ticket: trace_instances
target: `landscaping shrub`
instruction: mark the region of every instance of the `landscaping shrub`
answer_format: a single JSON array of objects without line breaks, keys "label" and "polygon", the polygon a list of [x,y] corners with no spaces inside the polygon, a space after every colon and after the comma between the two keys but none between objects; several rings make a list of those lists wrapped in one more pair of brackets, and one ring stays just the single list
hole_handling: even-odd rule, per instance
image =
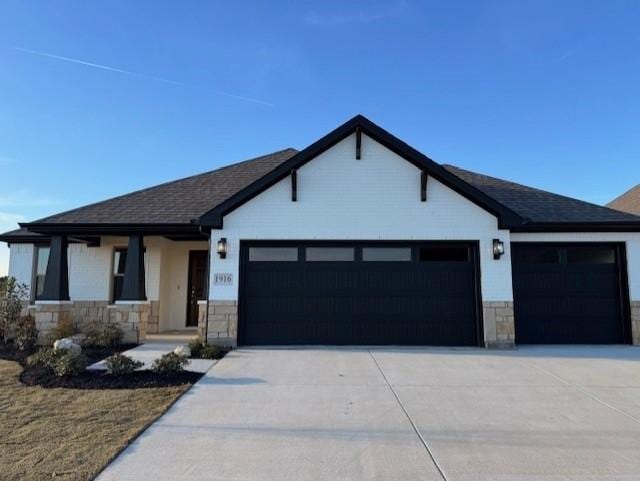
[{"label": "landscaping shrub", "polygon": [[154,372],[162,374],[169,374],[182,373],[189,362],[186,357],[171,352],[164,355],[154,361],[151,368]]},{"label": "landscaping shrub", "polygon": [[208,359],[221,359],[228,351],[228,349],[213,345],[203,341],[196,339],[189,342],[189,347],[191,351],[191,358]]},{"label": "landscaping shrub", "polygon": [[56,355],[56,360],[52,368],[53,373],[58,377],[69,376],[75,376],[84,372],[87,366],[87,361],[84,354],[75,352],[68,350],[70,351],[58,351],[62,353],[60,356],[57,352]]},{"label": "landscaping shrub", "polygon": [[53,364],[57,355],[52,347],[47,346],[41,348],[35,353],[27,358],[27,365],[31,367],[35,366],[42,367],[49,369]]},{"label": "landscaping shrub", "polygon": [[70,337],[77,333],[72,320],[64,320],[59,322],[57,326],[52,329],[49,335],[49,343],[53,344],[56,340]]},{"label": "landscaping shrub", "polygon": [[24,351],[30,350],[34,348],[37,342],[38,335],[38,331],[36,327],[35,320],[31,315],[21,317],[16,326],[15,338],[14,341],[18,349]]},{"label": "landscaping shrub", "polygon": [[6,343],[13,334],[22,310],[22,300],[28,299],[29,292],[28,288],[25,284],[17,282],[14,277],[8,277],[3,281],[2,290],[0,294],[0,335]]},{"label": "landscaping shrub", "polygon": [[122,341],[124,334],[121,328],[115,323],[110,321],[102,322],[97,322],[93,321],[84,332],[86,336],[83,342],[84,346],[105,347],[114,347],[120,344]]},{"label": "landscaping shrub", "polygon": [[74,376],[82,373],[86,369],[87,361],[84,354],[68,350],[62,350],[56,351],[51,347],[46,347],[42,348],[27,359],[27,364],[32,367],[35,366],[44,368],[53,373],[58,377],[67,376]]},{"label": "landscaping shrub", "polygon": [[121,354],[116,354],[106,359],[105,363],[108,373],[117,376],[127,375],[133,372],[137,369],[143,366],[142,362],[135,360],[128,356]]}]

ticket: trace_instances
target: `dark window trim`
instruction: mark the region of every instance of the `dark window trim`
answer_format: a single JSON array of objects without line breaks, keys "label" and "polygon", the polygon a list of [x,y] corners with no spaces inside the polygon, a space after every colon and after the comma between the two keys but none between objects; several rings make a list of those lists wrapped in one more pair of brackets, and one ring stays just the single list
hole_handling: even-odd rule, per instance
[{"label": "dark window trim", "polygon": [[[115,305],[117,301],[114,294],[114,279],[116,275],[114,268],[114,263],[115,253],[118,251],[127,251],[129,246],[123,245],[113,245],[112,247],[110,259],[110,272],[109,295],[109,305]],[[148,251],[145,246],[143,252],[144,259],[145,271],[148,269],[149,265]],[[124,274],[121,276],[124,277]]]},{"label": "dark window trim", "polygon": [[31,283],[30,288],[30,304],[34,305],[37,300],[37,272],[39,253],[39,249],[44,247],[49,248],[50,244],[47,242],[39,242],[33,244],[32,263]]}]

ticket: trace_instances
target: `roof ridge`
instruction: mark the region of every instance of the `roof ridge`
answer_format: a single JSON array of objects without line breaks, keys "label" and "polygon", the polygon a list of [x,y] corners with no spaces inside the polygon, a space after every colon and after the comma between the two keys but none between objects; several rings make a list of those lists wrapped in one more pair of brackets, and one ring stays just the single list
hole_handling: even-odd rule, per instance
[{"label": "roof ridge", "polygon": [[115,196],[61,212],[55,213],[45,217],[27,223],[38,223],[47,222],[48,219],[68,214],[87,208],[92,207],[115,200],[125,198],[145,192],[154,189],[186,181],[192,179],[217,173],[229,168],[253,162],[290,151],[298,153],[297,149],[291,147],[287,147],[276,151],[241,161],[236,162],[219,167],[215,169],[187,176],[177,179],[163,182],[158,184]]}]

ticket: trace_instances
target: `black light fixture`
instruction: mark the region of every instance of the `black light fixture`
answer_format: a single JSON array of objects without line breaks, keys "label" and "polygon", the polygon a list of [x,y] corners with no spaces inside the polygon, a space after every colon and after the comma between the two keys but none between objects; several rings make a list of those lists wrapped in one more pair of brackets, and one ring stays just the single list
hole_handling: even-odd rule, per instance
[{"label": "black light fixture", "polygon": [[221,259],[225,259],[226,258],[227,250],[227,239],[223,237],[218,240],[217,245],[217,253]]},{"label": "black light fixture", "polygon": [[496,261],[497,260],[505,253],[504,242],[503,242],[498,239],[493,239],[493,257]]}]

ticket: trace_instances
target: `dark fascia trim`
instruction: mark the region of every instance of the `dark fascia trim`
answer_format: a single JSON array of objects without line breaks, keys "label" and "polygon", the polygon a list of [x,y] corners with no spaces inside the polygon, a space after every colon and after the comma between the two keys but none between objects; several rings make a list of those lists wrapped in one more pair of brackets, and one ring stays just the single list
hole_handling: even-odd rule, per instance
[{"label": "dark fascia trim", "polygon": [[4,242],[8,244],[50,244],[50,238],[46,236],[37,236],[25,234],[26,235],[0,236],[0,242]]},{"label": "dark fascia trim", "polygon": [[103,224],[69,223],[22,223],[20,226],[34,232],[47,235],[60,234],[65,234],[70,236],[121,235],[139,234],[146,235],[178,236],[188,234],[188,235],[201,236],[205,239],[205,235],[201,233],[199,226],[191,224],[125,224],[121,223]]},{"label": "dark fascia trim", "polygon": [[445,169],[437,163],[361,115],[357,115],[286,161],[270,172],[243,189],[197,219],[194,219],[194,223],[217,229],[221,229],[223,225],[223,217],[253,198],[287,176],[294,169],[298,168],[324,152],[359,129],[365,134],[398,155],[474,203],[497,217],[499,228],[509,228],[510,226],[522,224],[523,220],[519,215]]},{"label": "dark fascia trim", "polygon": [[511,227],[510,231],[514,233],[543,233],[548,232],[552,233],[557,232],[559,233],[564,232],[640,232],[640,222],[588,222],[580,223],[576,222],[556,223],[532,223]]}]

